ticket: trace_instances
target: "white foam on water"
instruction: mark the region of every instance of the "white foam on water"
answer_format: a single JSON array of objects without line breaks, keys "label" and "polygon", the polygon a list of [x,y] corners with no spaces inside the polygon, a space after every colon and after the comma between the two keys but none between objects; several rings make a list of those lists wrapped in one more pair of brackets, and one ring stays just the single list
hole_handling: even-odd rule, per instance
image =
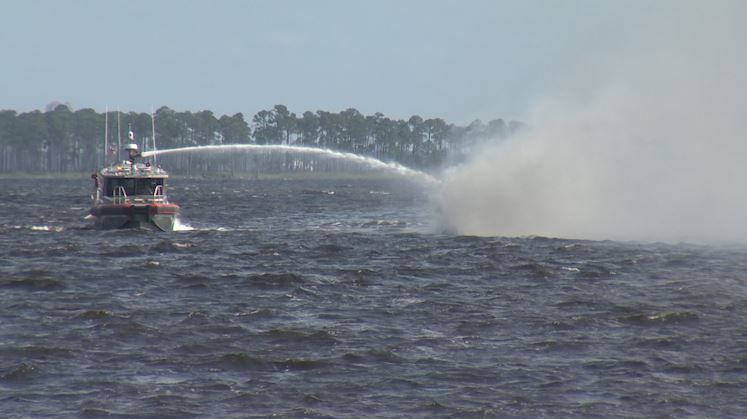
[{"label": "white foam on water", "polygon": [[193,231],[194,229],[192,226],[184,222],[178,217],[175,219],[174,226],[174,231]]},{"label": "white foam on water", "polygon": [[54,226],[44,225],[36,226],[38,225],[34,225],[29,227],[29,229],[33,231],[52,232],[60,232],[64,230],[64,227],[60,226]]}]

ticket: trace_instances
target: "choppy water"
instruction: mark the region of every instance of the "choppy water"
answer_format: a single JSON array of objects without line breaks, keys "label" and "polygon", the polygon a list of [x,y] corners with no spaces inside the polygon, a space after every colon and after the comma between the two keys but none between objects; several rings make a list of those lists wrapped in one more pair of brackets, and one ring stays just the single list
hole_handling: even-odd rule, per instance
[{"label": "choppy water", "polygon": [[92,230],[82,219],[87,210],[90,179],[0,181],[0,416],[118,416],[445,417],[739,417],[747,414],[747,249],[530,238],[476,238],[433,233],[428,196],[415,184],[394,180],[213,180],[173,179],[172,199],[181,204],[190,230],[175,233]]}]

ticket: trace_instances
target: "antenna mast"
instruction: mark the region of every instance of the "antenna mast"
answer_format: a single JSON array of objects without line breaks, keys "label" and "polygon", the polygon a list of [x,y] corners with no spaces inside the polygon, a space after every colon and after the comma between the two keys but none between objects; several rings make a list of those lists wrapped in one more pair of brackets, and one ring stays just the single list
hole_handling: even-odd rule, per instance
[{"label": "antenna mast", "polygon": [[117,129],[118,133],[117,150],[117,156],[119,156],[119,152],[121,149],[121,135],[120,116],[120,112],[118,108],[117,110]]},{"label": "antenna mast", "polygon": [[155,120],[155,115],[153,107],[151,107],[151,118],[152,126],[153,158],[154,164],[158,163],[157,162],[157,150],[156,141]]},{"label": "antenna mast", "polygon": [[106,167],[108,162],[108,109],[108,105],[107,103],[105,110],[105,142],[104,151],[103,166]]}]

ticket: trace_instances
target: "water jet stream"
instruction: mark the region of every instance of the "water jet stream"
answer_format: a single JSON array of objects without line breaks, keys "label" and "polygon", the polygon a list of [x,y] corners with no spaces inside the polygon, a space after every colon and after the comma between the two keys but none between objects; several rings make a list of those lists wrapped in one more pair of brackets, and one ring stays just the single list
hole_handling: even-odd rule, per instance
[{"label": "water jet stream", "polygon": [[150,157],[170,154],[209,151],[230,151],[234,150],[263,151],[282,151],[318,155],[346,160],[362,164],[372,168],[392,171],[404,176],[414,177],[430,184],[437,184],[441,182],[438,179],[424,172],[409,168],[398,163],[392,162],[385,162],[372,157],[364,156],[355,153],[343,152],[327,149],[303,146],[287,145],[229,144],[215,145],[196,146],[167,149],[154,150],[141,153],[143,157]]}]

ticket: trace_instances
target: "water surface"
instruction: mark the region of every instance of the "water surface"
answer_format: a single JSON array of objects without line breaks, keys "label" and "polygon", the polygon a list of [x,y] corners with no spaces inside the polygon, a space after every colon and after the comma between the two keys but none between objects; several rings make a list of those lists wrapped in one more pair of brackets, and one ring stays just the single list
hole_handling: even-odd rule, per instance
[{"label": "water surface", "polygon": [[89,180],[0,180],[0,414],[5,417],[48,416],[131,416],[430,417],[734,417],[747,416],[747,249],[665,244],[602,242],[540,238],[465,237],[436,233],[427,193],[416,183],[394,179],[292,180],[174,179],[171,198],[183,206],[185,230],[173,233],[142,231],[96,231],[84,219],[90,193]]}]

